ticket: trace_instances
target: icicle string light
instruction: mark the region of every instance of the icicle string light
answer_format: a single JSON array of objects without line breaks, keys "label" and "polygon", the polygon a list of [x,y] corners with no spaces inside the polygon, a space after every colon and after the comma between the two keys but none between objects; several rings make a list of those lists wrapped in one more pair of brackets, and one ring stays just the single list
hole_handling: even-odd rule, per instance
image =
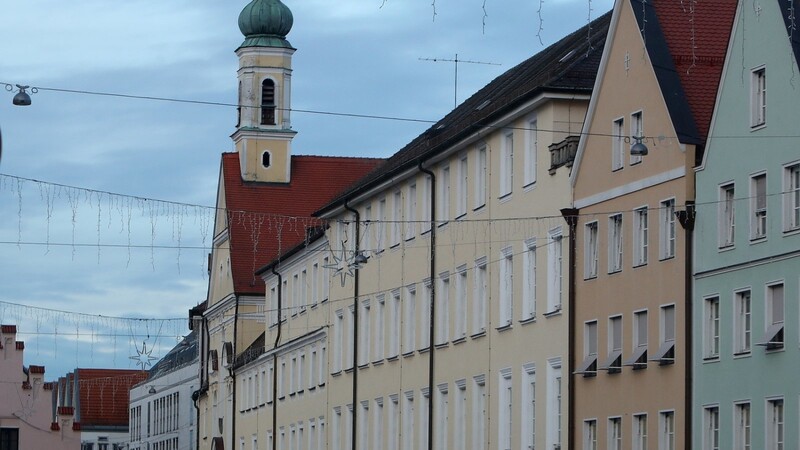
[{"label": "icicle string light", "polygon": [[539,41],[540,45],[544,46],[543,42],[542,35],[544,29],[543,26],[543,16],[542,12],[544,3],[544,0],[539,0],[539,6],[537,11],[538,19],[538,29],[536,35]]}]

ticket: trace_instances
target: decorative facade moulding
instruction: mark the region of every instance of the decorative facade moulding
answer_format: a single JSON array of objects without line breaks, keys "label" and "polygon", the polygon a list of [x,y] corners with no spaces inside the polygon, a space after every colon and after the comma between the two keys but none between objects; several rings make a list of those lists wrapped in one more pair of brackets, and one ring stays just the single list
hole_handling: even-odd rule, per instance
[{"label": "decorative facade moulding", "polygon": [[571,167],[574,161],[577,151],[580,136],[569,136],[560,142],[552,144],[548,147],[551,155],[551,165],[548,171],[551,175],[555,173],[558,168],[564,166]]}]

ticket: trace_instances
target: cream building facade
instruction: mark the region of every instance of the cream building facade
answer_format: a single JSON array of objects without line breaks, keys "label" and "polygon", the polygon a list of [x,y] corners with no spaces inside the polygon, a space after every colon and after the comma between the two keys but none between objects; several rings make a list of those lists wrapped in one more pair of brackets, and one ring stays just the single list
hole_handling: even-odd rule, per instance
[{"label": "cream building facade", "polygon": [[452,448],[457,449],[568,448],[568,366],[567,239],[570,235],[560,210],[570,204],[569,168],[575,154],[610,16],[606,15],[574,33],[496,79],[315,214],[321,220],[305,239],[257,271],[265,287],[265,333],[233,361],[237,398],[235,446],[242,449],[385,449]]}]

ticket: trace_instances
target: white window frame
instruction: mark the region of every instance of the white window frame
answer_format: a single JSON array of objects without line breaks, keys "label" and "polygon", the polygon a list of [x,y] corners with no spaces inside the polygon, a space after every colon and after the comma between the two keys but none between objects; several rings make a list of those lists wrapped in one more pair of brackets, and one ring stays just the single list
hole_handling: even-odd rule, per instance
[{"label": "white window frame", "polygon": [[733,450],[752,450],[752,409],[750,401],[741,401],[734,403],[734,422],[733,445]]},{"label": "white window frame", "polygon": [[468,158],[467,153],[462,153],[458,159],[458,185],[457,194],[456,215],[456,219],[461,218],[467,214],[468,194],[468,187],[469,183],[468,176]]},{"label": "white window frame", "polygon": [[421,319],[420,322],[420,346],[419,350],[422,351],[428,349],[431,344],[430,327],[430,321],[432,320],[430,312],[432,284],[430,278],[425,278],[422,283],[423,287],[423,295],[420,302],[419,302],[422,307],[420,314]]},{"label": "white window frame", "polygon": [[632,448],[634,450],[648,450],[648,432],[647,428],[648,416],[646,413],[638,413],[633,415],[632,426],[633,427],[632,436],[633,443]]},{"label": "white window frame", "polygon": [[521,321],[526,321],[535,319],[536,315],[536,307],[537,263],[536,238],[529,238],[523,244],[524,255],[523,262],[523,284],[522,307],[522,312]]},{"label": "white window frame", "polygon": [[370,361],[371,333],[371,306],[370,299],[366,298],[361,301],[359,316],[359,336],[358,349],[359,353],[357,362],[359,366],[366,366]]},{"label": "white window frame", "polygon": [[659,450],[676,450],[675,425],[675,414],[674,410],[665,410],[659,412]]},{"label": "white window frame", "polygon": [[387,202],[385,196],[378,200],[378,204],[376,234],[376,253],[380,253],[384,251],[386,247],[386,235],[387,213]]},{"label": "white window frame", "polygon": [[622,355],[624,342],[623,317],[622,315],[609,316],[608,323],[607,343],[608,357],[606,361],[603,365],[603,369],[608,371],[608,373],[620,373],[622,364]]},{"label": "white window frame", "polygon": [[513,193],[513,174],[514,164],[513,160],[514,146],[514,134],[513,130],[505,129],[502,134],[501,139],[500,166],[499,187],[499,198],[502,199]]},{"label": "white window frame", "polygon": [[391,394],[389,397],[389,405],[387,427],[386,426],[387,432],[386,431],[387,439],[387,450],[399,450],[399,431],[401,423],[400,420],[400,411],[399,398],[398,394]]},{"label": "white window frame", "polygon": [[563,294],[563,236],[561,227],[557,227],[549,231],[547,244],[548,250],[547,286],[548,314],[562,310]]},{"label": "white window frame", "polygon": [[563,448],[562,418],[564,410],[563,400],[562,365],[561,358],[556,357],[548,359],[547,374],[547,396],[546,421],[546,448],[551,449],[559,449]]},{"label": "white window frame", "polygon": [[796,161],[784,166],[783,195],[783,212],[784,232],[792,232],[800,229],[800,162]]},{"label": "white window frame", "polygon": [[462,265],[456,268],[456,275],[455,312],[454,332],[453,336],[454,340],[459,340],[465,338],[467,333],[467,314],[468,310],[467,305],[467,269],[466,265]]},{"label": "white window frame", "polygon": [[406,287],[406,295],[404,301],[403,338],[403,350],[404,354],[412,354],[415,349],[416,325],[417,320],[416,313],[416,284],[411,284]]},{"label": "white window frame", "polygon": [[474,209],[476,210],[486,205],[487,191],[488,155],[486,143],[481,143],[476,150],[477,160],[475,165],[474,202]]},{"label": "white window frame", "polygon": [[659,349],[658,353],[652,357],[659,358],[659,364],[665,364],[674,363],[675,357],[676,347],[675,343],[677,330],[677,311],[675,303],[660,305],[659,312]]},{"label": "white window frame", "polygon": [[659,244],[659,259],[663,260],[675,257],[676,251],[677,232],[675,212],[676,198],[670,198],[660,202],[660,209]]},{"label": "white window frame", "polygon": [[785,403],[783,397],[766,398],[765,413],[765,425],[764,429],[765,441],[765,450],[782,450],[786,448],[786,439]]},{"label": "white window frame", "polygon": [[419,443],[417,448],[424,449],[422,448],[427,448],[428,438],[428,434],[430,433],[428,416],[429,412],[430,393],[429,388],[425,387],[425,388],[420,389],[419,422],[418,429],[418,435]]},{"label": "white window frame", "polygon": [[438,226],[443,226],[450,220],[451,214],[451,173],[449,164],[444,163],[440,168],[439,173],[440,180],[439,183],[439,198],[437,204],[438,222]]},{"label": "white window frame", "polygon": [[536,442],[536,375],[535,364],[531,362],[522,365],[521,376],[522,381],[521,392],[521,413],[520,428],[521,438],[520,446],[521,450],[534,449]]},{"label": "white window frame", "polygon": [[448,449],[449,417],[449,392],[447,383],[444,383],[437,386],[436,410],[434,416],[436,421],[435,444],[437,449]]},{"label": "white window frame", "polygon": [[[631,121],[630,126],[630,143],[632,144],[638,141],[644,137],[643,124],[643,111],[640,110],[635,112],[631,113],[630,117]],[[630,164],[633,165],[641,163],[643,159],[642,155],[636,155],[630,154]]]},{"label": "white window frame", "polygon": [[735,201],[735,185],[732,181],[719,185],[719,200],[718,223],[718,246],[722,249],[732,247],[735,242],[735,218],[736,212]]},{"label": "white window frame", "polygon": [[733,294],[734,298],[733,330],[734,338],[734,355],[742,355],[751,353],[753,344],[752,335],[752,291],[748,288],[735,290]]},{"label": "white window frame", "polygon": [[717,404],[703,406],[703,427],[702,432],[703,446],[703,450],[720,450],[720,428],[719,405]]},{"label": "white window frame", "polygon": [[[767,235],[769,223],[768,218],[768,205],[767,186],[768,180],[766,172],[760,172],[750,176],[750,240],[757,240],[765,239]],[[759,181],[763,179],[763,184]]]},{"label": "white window frame", "polygon": [[431,227],[431,222],[435,219],[431,217],[431,195],[433,188],[432,179],[430,175],[424,175],[423,180],[422,206],[421,215],[422,218],[421,223],[421,233],[424,234],[430,231]]},{"label": "white window frame", "polygon": [[647,205],[633,210],[633,267],[645,266],[648,262],[649,230],[648,217],[649,213]]},{"label": "white window frame", "polygon": [[454,410],[453,450],[466,450],[467,420],[467,398],[466,379],[461,379],[454,382],[455,389]]},{"label": "white window frame", "polygon": [[500,279],[499,294],[500,298],[499,305],[498,328],[502,328],[510,326],[513,320],[514,294],[514,275],[513,252],[512,247],[506,247],[500,251]]},{"label": "white window frame", "polygon": [[614,416],[608,418],[607,446],[608,450],[622,450],[622,442],[623,438],[622,425],[622,416]]},{"label": "white window frame", "polygon": [[373,362],[378,362],[384,360],[385,346],[384,338],[385,332],[385,317],[386,313],[385,296],[382,294],[378,294],[376,297],[375,323],[374,330],[374,353]]},{"label": "white window frame", "polygon": [[390,247],[394,247],[400,244],[402,233],[402,219],[403,207],[402,190],[396,190],[393,194],[393,204],[391,230],[391,238]]},{"label": "white window frame", "polygon": [[333,354],[332,373],[339,373],[343,368],[344,364],[344,310],[340,309],[335,311],[335,319],[333,329]]},{"label": "white window frame", "polygon": [[720,308],[721,304],[719,294],[709,295],[704,297],[703,306],[703,337],[704,335],[703,355],[704,359],[709,360],[718,359],[720,356],[721,342],[721,319]]},{"label": "white window frame", "polygon": [[[765,327],[766,332],[761,344],[765,346],[767,350],[780,350],[784,348],[786,342],[785,331],[785,320],[786,312],[785,308],[786,296],[786,291],[783,279],[766,284],[765,289],[764,313]],[[780,335],[780,341],[775,340]]]},{"label": "white window frame", "polygon": [[389,315],[387,333],[389,337],[388,346],[386,357],[391,359],[399,356],[400,350],[401,315],[401,294],[400,289],[394,289],[391,293],[391,301],[388,307],[388,317]]},{"label": "white window frame", "polygon": [[597,277],[598,272],[599,236],[599,224],[597,220],[584,224],[584,279],[592,279]]},{"label": "white window frame", "polygon": [[612,121],[612,125],[611,168],[612,171],[616,171],[624,168],[625,142],[627,138],[624,128],[624,117],[618,117]]},{"label": "white window frame", "polygon": [[536,116],[527,118],[525,137],[525,150],[524,183],[524,187],[528,187],[536,183],[537,179],[538,138],[538,124]]},{"label": "white window frame", "polygon": [[763,65],[751,69],[751,84],[750,88],[751,94],[751,104],[750,125],[752,129],[757,129],[766,125],[767,92],[766,89],[766,67]]},{"label": "white window frame", "polygon": [[408,187],[406,200],[405,204],[406,208],[406,228],[405,237],[406,241],[414,239],[417,232],[417,225],[416,221],[417,213],[417,196],[416,183],[411,183]]},{"label": "white window frame", "polygon": [[513,423],[513,385],[511,368],[504,368],[499,371],[498,382],[498,433],[497,438],[498,446],[498,450],[511,450]]},{"label": "white window frame", "polygon": [[436,298],[436,336],[435,345],[443,345],[448,343],[449,339],[449,327],[450,315],[449,311],[450,283],[450,273],[446,271],[439,274],[439,279],[438,281],[439,287]]},{"label": "white window frame", "polygon": [[486,408],[487,406],[485,374],[473,376],[471,424],[472,436],[472,450],[483,450],[486,444],[487,412]]},{"label": "white window frame", "polygon": [[623,263],[623,215],[620,213],[609,215],[608,220],[609,227],[608,240],[608,273],[614,273],[622,271]]},{"label": "white window frame", "polygon": [[475,260],[475,271],[473,295],[473,335],[478,335],[485,333],[487,325],[487,312],[489,289],[488,283],[487,262],[487,257],[482,257]]},{"label": "white window frame", "polygon": [[354,368],[355,361],[353,352],[355,339],[355,314],[354,305],[349,305],[347,308],[346,329],[346,345],[345,349],[347,358],[346,356],[345,370],[352,369]]}]

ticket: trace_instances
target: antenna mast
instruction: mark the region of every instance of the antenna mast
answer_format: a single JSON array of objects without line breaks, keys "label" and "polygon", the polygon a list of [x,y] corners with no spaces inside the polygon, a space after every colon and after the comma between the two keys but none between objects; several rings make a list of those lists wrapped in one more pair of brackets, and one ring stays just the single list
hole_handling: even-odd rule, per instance
[{"label": "antenna mast", "polygon": [[457,105],[458,76],[458,64],[461,63],[473,64],[492,65],[500,66],[501,64],[497,63],[467,60],[459,60],[457,52],[454,59],[434,58],[419,58],[420,61],[443,62],[450,62],[454,63],[454,109]]}]

